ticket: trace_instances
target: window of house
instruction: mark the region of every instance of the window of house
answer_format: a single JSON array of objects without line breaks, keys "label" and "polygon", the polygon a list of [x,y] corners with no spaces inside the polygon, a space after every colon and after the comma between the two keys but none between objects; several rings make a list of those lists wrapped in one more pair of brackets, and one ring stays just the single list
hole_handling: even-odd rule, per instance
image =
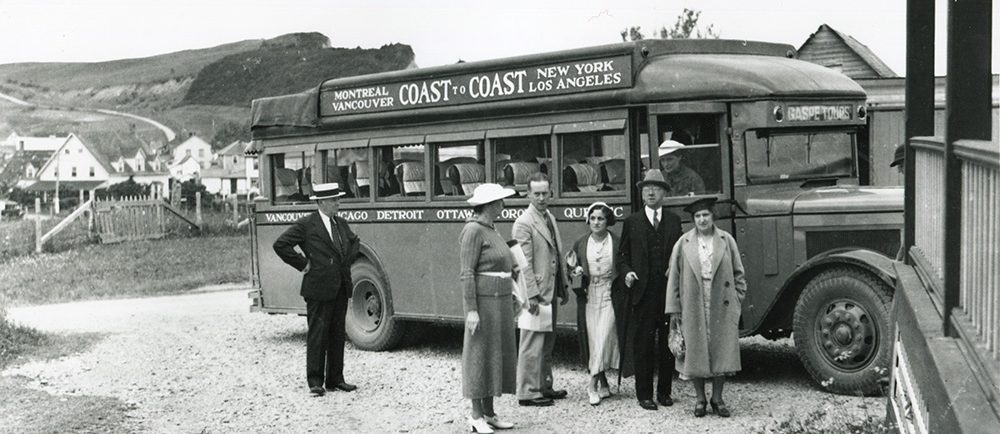
[{"label": "window of house", "polygon": [[322,150],[323,172],[323,183],[336,182],[345,193],[344,199],[348,200],[352,199],[367,198],[371,196],[369,169],[368,149],[364,147],[357,147],[353,148],[346,148]]},{"label": "window of house", "polygon": [[[662,115],[657,117],[658,137],[661,144],[658,159],[658,166],[665,180],[670,187],[667,192],[667,197],[673,197],[717,194],[721,192],[723,183],[721,154],[720,115],[715,112],[705,114],[688,114]],[[662,146],[669,140],[670,145]]]},{"label": "window of house", "polygon": [[77,169],[74,165],[72,168],[71,166],[71,177],[76,177],[77,175]]},{"label": "window of house", "polygon": [[[561,162],[561,192],[569,194],[593,195],[601,192],[624,192],[627,188],[626,178],[627,162],[627,140],[624,130],[624,120],[613,121],[590,122],[577,125],[556,126]],[[603,129],[607,127],[614,127],[614,129]],[[562,130],[567,132],[559,134]]]},{"label": "window of house", "polygon": [[64,153],[68,155],[69,153],[70,155],[70,151],[68,148],[64,150]]},{"label": "window of house", "polygon": [[314,153],[311,149],[305,149],[270,155],[272,171],[273,199],[275,203],[283,203],[306,202],[312,193],[312,176]]},{"label": "window of house", "polygon": [[199,149],[198,152],[198,156],[199,158],[203,158],[204,156],[204,149]]},{"label": "window of house", "polygon": [[95,175],[95,169],[92,165],[89,169],[89,175],[90,177],[94,177]]},{"label": "window of house", "polygon": [[[465,197],[470,196],[476,187],[486,182],[484,143],[482,140],[453,141],[452,142],[430,143],[434,157],[432,165],[434,188],[434,195],[440,197]],[[483,137],[481,132],[478,137]]]},{"label": "window of house", "polygon": [[[428,186],[424,163],[425,153],[425,148],[422,142],[424,137],[415,137],[396,140],[387,140],[390,144],[375,147],[383,141],[372,139],[372,146],[376,151],[375,161],[377,168],[369,167],[369,179],[370,185],[377,186],[377,198],[388,200],[411,200],[407,198],[426,197]],[[407,141],[405,144],[396,144],[399,140]]]},{"label": "window of house", "polygon": [[186,149],[185,152],[185,156],[191,156],[191,151],[190,149]]},{"label": "window of house", "polygon": [[528,180],[535,172],[549,173],[552,162],[551,139],[552,126],[541,126],[507,130],[492,130],[487,132],[487,138],[492,141],[494,182],[516,191],[519,197],[526,197],[528,188]]}]

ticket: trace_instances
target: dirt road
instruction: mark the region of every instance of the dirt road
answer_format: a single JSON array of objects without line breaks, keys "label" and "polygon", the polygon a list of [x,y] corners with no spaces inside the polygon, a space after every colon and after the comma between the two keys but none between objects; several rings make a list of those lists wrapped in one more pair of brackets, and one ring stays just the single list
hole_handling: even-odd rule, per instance
[{"label": "dirt road", "polygon": [[[460,398],[461,331],[450,326],[425,326],[399,350],[386,353],[361,352],[348,346],[346,378],[361,388],[353,393],[334,392],[318,398],[308,396],[304,380],[305,319],[297,316],[249,313],[245,290],[227,291],[152,298],[82,302],[10,309],[11,319],[51,333],[97,332],[106,337],[82,354],[9,368],[2,375],[24,377],[31,388],[56,395],[93,395],[117,398],[129,404],[130,429],[152,432],[464,432],[468,403]],[[835,396],[817,389],[797,360],[788,340],[775,343],[756,338],[742,340],[744,371],[727,383],[727,401],[735,415],[728,420],[712,416],[697,420],[690,414],[695,399],[689,382],[675,382],[676,406],[652,412],[637,407],[631,378],[623,380],[622,391],[595,408],[586,403],[586,374],[577,362],[575,343],[567,336],[557,345],[556,384],[569,390],[569,398],[545,409],[518,407],[514,397],[505,395],[496,402],[499,414],[517,423],[517,432],[778,432],[782,421],[811,419],[824,425],[885,414],[884,399]]]}]

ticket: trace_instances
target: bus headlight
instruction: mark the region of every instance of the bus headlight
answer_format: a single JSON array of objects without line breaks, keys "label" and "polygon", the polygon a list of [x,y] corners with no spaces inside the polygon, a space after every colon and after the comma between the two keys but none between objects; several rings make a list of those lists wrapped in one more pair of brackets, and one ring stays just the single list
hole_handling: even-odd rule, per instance
[{"label": "bus headlight", "polygon": [[779,123],[783,121],[784,117],[783,108],[780,106],[776,106],[773,111],[773,114],[775,121]]},{"label": "bus headlight", "polygon": [[867,111],[866,106],[862,105],[858,107],[857,111],[857,115],[859,120],[864,120],[867,115]]}]

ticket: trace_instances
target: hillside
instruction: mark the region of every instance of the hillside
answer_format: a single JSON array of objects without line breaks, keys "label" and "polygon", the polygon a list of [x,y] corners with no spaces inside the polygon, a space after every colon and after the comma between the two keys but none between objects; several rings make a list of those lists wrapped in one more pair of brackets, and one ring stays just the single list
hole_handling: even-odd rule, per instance
[{"label": "hillside", "polygon": [[86,109],[104,108],[150,117],[177,131],[179,138],[186,138],[190,133],[197,134],[218,147],[225,146],[234,138],[224,132],[242,129],[249,117],[249,103],[254,98],[295,92],[318,85],[324,79],[408,68],[413,64],[414,53],[408,45],[394,44],[375,49],[330,48],[329,38],[319,33],[294,33],[266,40],[241,41],[204,49],[188,50],[144,58],[91,63],[24,63],[0,65],[0,92],[36,105],[32,108],[0,103],[0,138],[15,130],[22,134],[44,135],[86,131],[95,140],[108,141],[107,148],[113,148],[124,141],[165,142],[164,136],[145,124],[114,117],[97,116]]},{"label": "hillside", "polygon": [[255,50],[228,56],[203,68],[191,85],[181,104],[226,105],[249,106],[251,99],[297,92],[317,86],[325,79],[359,75],[404,69],[413,63],[414,53],[408,45],[392,44],[377,49],[345,48],[331,48],[312,46],[263,46]]}]

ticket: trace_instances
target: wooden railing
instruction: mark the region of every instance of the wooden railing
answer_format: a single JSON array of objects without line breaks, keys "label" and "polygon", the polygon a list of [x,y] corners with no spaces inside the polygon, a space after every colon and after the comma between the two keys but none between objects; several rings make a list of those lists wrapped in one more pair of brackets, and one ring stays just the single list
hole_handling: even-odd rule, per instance
[{"label": "wooden railing", "polygon": [[942,305],[942,278],[944,243],[944,223],[943,212],[944,208],[945,164],[943,139],[939,137],[913,137],[910,142],[915,150],[915,172],[919,175],[915,176],[915,230],[914,245],[909,252],[922,278],[927,282],[932,296],[940,309]]},{"label": "wooden railing", "polygon": [[984,141],[963,140],[955,142],[955,153],[961,162],[962,184],[962,242],[959,308],[961,314],[956,319],[963,333],[991,361],[994,375],[1000,358],[1000,291],[997,286],[1000,282],[1000,256],[997,251],[1000,246],[1000,154],[997,144]]}]

